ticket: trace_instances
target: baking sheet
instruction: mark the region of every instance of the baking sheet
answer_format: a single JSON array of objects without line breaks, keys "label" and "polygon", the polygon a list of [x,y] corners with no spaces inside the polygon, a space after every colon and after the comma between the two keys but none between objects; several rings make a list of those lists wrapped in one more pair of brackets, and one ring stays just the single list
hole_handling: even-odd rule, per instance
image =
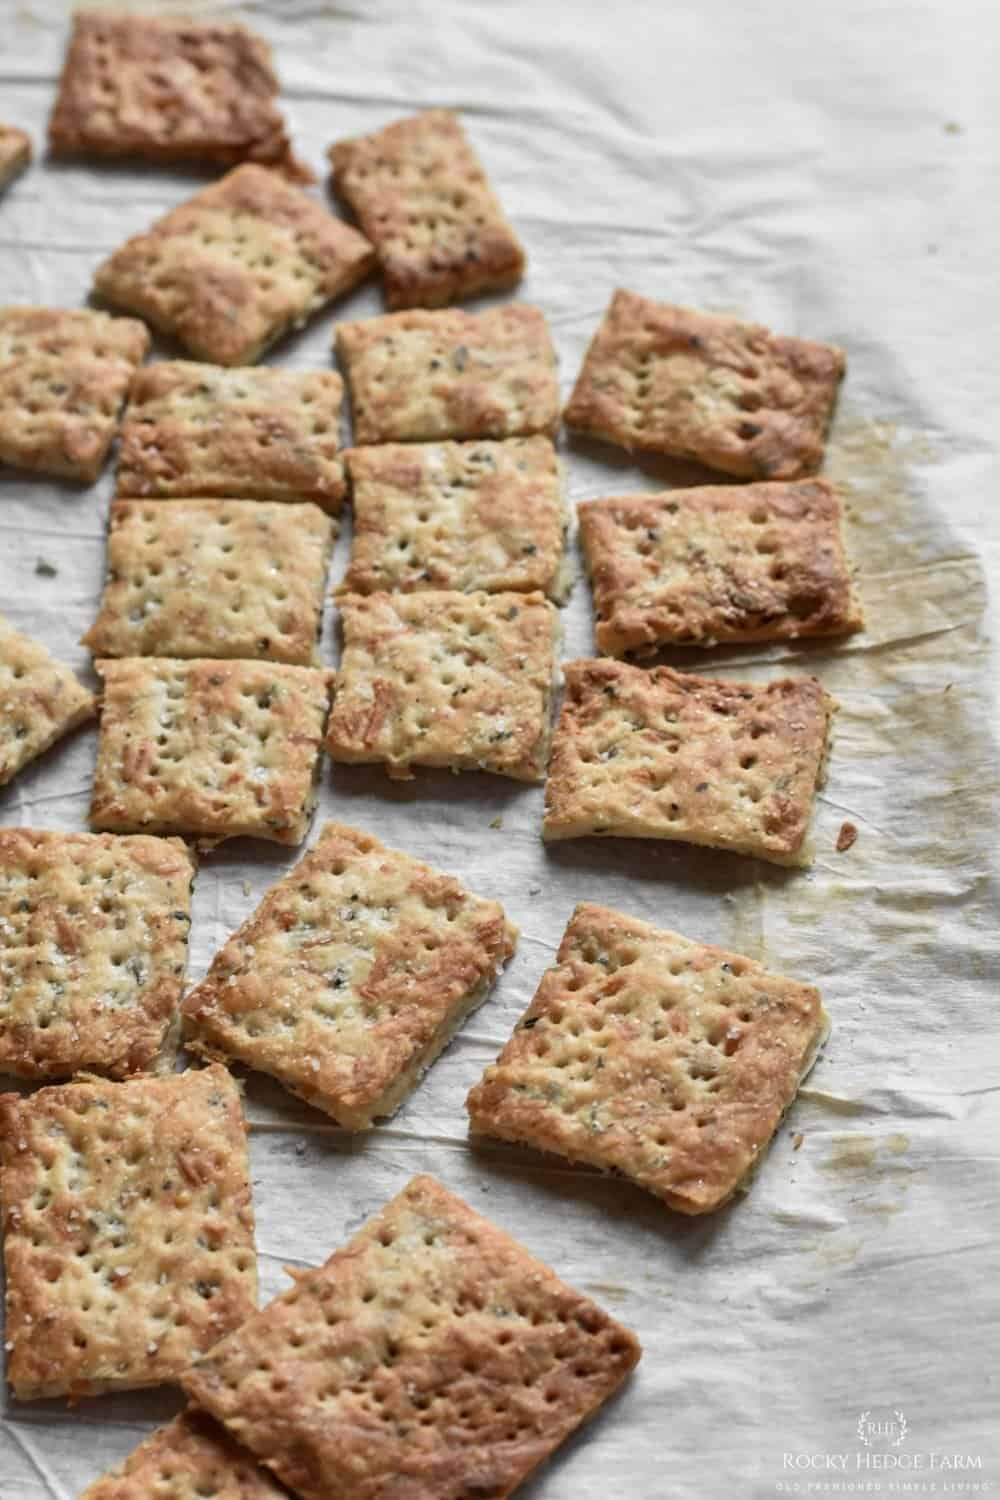
[{"label": "baking sheet", "polygon": [[[790,873],[744,859],[614,840],[541,846],[542,791],[483,776],[426,775],[392,786],[374,769],[326,766],[318,815],[356,823],[502,900],[523,931],[517,955],[495,991],[390,1126],[355,1140],[256,1076],[247,1085],[263,1298],[287,1285],[281,1266],[317,1264],[416,1171],[431,1171],[642,1334],[646,1356],[629,1388],[523,1491],[539,1500],[824,1492],[943,1492],[944,1484],[1000,1487],[995,1385],[997,1124],[996,717],[984,642],[985,576],[1000,559],[995,464],[998,217],[987,164],[995,147],[994,9],[977,3],[730,4],[679,0],[668,6],[426,0],[325,5],[275,1],[239,11],[273,42],[297,147],[320,170],[326,144],[434,103],[459,106],[531,256],[522,294],[550,315],[566,390],[614,286],[760,319],[778,330],[841,343],[851,361],[827,467],[849,489],[851,544],[870,627],[843,647],[719,650],[710,667],[760,677],[790,668],[815,671],[840,701],[829,781],[816,810],[812,872]],[[685,1221],[630,1186],[500,1145],[469,1147],[461,1102],[530,997],[575,902],[589,897],[820,983],[835,1028],[827,1048],[747,1196],[711,1218]],[[0,201],[1,300],[78,305],[98,259],[206,180],[151,168],[39,164]],[[79,641],[100,591],[111,469],[88,491],[7,475],[0,482],[0,609],[84,671]],[[67,1500],[180,1405],[162,1391],[80,1403],[6,1403],[0,1423],[0,1495]],[[68,5],[0,5],[0,117],[28,126],[40,144],[64,43]],[[239,842],[205,859],[196,888],[191,957],[194,978],[295,853]],[[84,729],[0,793],[0,822],[84,828],[96,735]],[[572,500],[710,476],[564,437]],[[329,362],[331,312],[269,357],[302,368]],[[578,578],[565,615],[566,657],[592,651],[588,590]],[[372,286],[335,309],[351,319],[381,310]],[[849,853],[833,849],[845,818],[860,830]],[[331,577],[345,568],[346,534]]]}]

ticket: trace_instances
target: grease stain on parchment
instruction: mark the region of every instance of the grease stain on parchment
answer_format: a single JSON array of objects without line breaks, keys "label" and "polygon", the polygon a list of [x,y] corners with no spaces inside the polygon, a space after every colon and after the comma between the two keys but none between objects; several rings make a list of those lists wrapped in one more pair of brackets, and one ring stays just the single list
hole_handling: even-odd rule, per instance
[{"label": "grease stain on parchment", "polygon": [[[857,1215],[864,1215],[867,1221],[881,1221],[883,1228],[907,1206],[907,1195],[912,1182],[922,1177],[924,1173],[904,1160],[910,1147],[909,1137],[899,1131],[880,1136],[851,1132],[832,1137],[828,1154],[819,1167],[835,1181],[843,1181],[850,1191],[844,1206],[851,1223],[849,1227],[803,1242],[801,1248],[812,1256],[814,1265],[825,1270],[846,1267],[854,1262],[864,1247],[865,1240],[858,1236]],[[810,1285],[815,1278],[807,1274],[803,1282]]]}]

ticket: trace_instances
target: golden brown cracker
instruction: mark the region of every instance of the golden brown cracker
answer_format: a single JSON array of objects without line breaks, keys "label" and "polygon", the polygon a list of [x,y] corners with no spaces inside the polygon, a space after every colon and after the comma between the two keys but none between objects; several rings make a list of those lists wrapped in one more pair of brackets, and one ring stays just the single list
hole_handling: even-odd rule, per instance
[{"label": "golden brown cracker", "polygon": [[546,792],[545,837],[551,840],[594,834],[675,840],[737,852],[783,864],[805,864],[804,842],[815,793],[823,773],[830,719],[835,705],[814,677],[794,677],[761,684],[711,679],[662,667],[648,670],[601,658],[564,663],[565,698],[553,742]]},{"label": "golden brown cracker", "polygon": [[232,369],[186,361],[160,361],[139,371],[133,382],[122,423],[116,493],[125,498],[232,497],[276,501],[312,501],[334,514],[339,513],[345,487],[338,447],[344,383],[336,372],[265,367]]},{"label": "golden brown cracker", "polygon": [[173,16],[136,15],[108,10],[77,11],[48,131],[50,149],[56,157],[136,157],[159,162],[196,161],[230,165],[246,160],[301,171],[291,160],[289,140],[276,101],[278,86],[269,48],[262,38],[238,23]]},{"label": "golden brown cracker", "polygon": [[564,417],[568,427],[628,448],[656,452],[701,463],[739,477],[755,479],[794,479],[813,472],[822,460],[826,433],[845,368],[844,352],[834,346],[774,334],[760,325],[656,302],[619,289],[589,347]]},{"label": "golden brown cracker", "polygon": [[389,308],[436,307],[483,292],[509,289],[523,277],[526,256],[454,111],[435,108],[394,123],[369,136],[337,142],[329,151],[335,189],[349,204],[367,237],[375,246],[382,269],[386,301]]},{"label": "golden brown cracker", "polygon": [[484,998],[498,971],[513,952],[517,934],[498,903],[471,895],[455,880],[353,828],[328,823],[314,848],[266,894],[258,909],[216,956],[206,977],[184,1001],[184,1033],[189,1048],[209,1056],[233,1058],[270,1075],[351,1130],[365,1129],[396,1110],[468,1015]]},{"label": "golden brown cracker", "polygon": [[742,1184],[763,1154],[825,1035],[826,1019],[817,989],[771,973],[747,958],[693,941],[592,903],[581,903],[574,912],[556,957],[506,1046],[469,1095],[467,1105],[474,1130],[620,1173],[682,1212],[700,1215],[721,1206]]},{"label": "golden brown cracker", "polygon": [[91,804],[91,825],[106,831],[187,833],[208,844],[244,834],[296,845],[306,836],[314,804],[322,735],[328,707],[330,674],[322,670],[252,661],[125,658],[94,663],[105,683],[100,737]]},{"label": "golden brown cracker", "polygon": [[564,539],[566,524],[560,465],[551,442],[545,437],[500,441],[394,444],[350,449],[344,457],[351,479],[354,520],[351,561],[339,592],[364,593],[431,589],[542,592],[558,600],[564,588]]},{"label": "golden brown cracker", "polygon": [[400,441],[555,435],[560,417],[555,354],[545,317],[537,307],[514,303],[471,314],[459,309],[403,312],[336,326],[336,349],[346,374],[351,399],[355,444],[372,444]]},{"label": "golden brown cracker", "polygon": [[29,165],[33,152],[31,138],[20,128],[0,122],[0,190]]},{"label": "golden brown cracker", "polygon": [[183,992],[194,863],[184,842],[146,836],[125,837],[9,828],[0,830],[0,1071],[31,1079],[64,1078],[80,1072],[94,1072],[117,1078],[174,1062],[167,1043]]},{"label": "golden brown cracker", "polygon": [[339,600],[344,644],[325,746],[335,761],[385,763],[389,776],[407,778],[413,766],[436,766],[459,770],[481,769],[533,782],[542,779],[548,750],[550,701],[558,626],[557,611],[539,594],[462,594],[449,590],[404,594],[347,595]]},{"label": "golden brown cracker", "polygon": [[0,463],[83,481],[94,482],[103,466],[117,427],[119,413],[135,371],[148,352],[150,336],[142,322],[91,310],[36,307],[0,307]]},{"label": "golden brown cracker", "polygon": [[259,1467],[251,1455],[232,1440],[222,1427],[204,1413],[191,1408],[146,1439],[121,1463],[94,1482],[79,1496],[79,1500],[288,1500],[287,1493]]},{"label": "golden brown cracker", "polygon": [[160,219],[147,233],[134,236],[97,268],[94,289],[110,302],[137,313],[161,331],[180,340],[196,358],[225,367],[252,363],[281,335],[302,325],[327,302],[356,285],[374,265],[374,252],[364,237],[273,171],[245,163]]},{"label": "golden brown cracker", "polygon": [[69,669],[54,659],[40,643],[14,629],[4,617],[0,615],[0,785],[6,784],[28,763],[39,756],[70,730],[96,716],[96,700]]},{"label": "golden brown cracker", "polygon": [[208,1410],[304,1500],[326,1500],[337,1493],[359,1500],[378,1500],[393,1491],[412,1500],[507,1496],[622,1384],[641,1354],[634,1335],[556,1277],[548,1267],[430,1177],[418,1176],[323,1267],[299,1275],[294,1286],[188,1370],[182,1381],[191,1399]]},{"label": "golden brown cracker", "polygon": [[610,655],[651,652],[667,644],[710,646],[723,641],[751,641],[837,635],[859,629],[863,622],[843,550],[840,503],[831,485],[821,480],[677,489],[659,493],[626,495],[585,502],[578,507],[581,541],[593,587],[597,645]]},{"label": "golden brown cracker", "polygon": [[179,500],[166,505],[156,501],[126,500],[111,505],[108,541],[108,576],[98,617],[82,641],[98,656],[153,656],[177,658],[255,658],[301,665],[318,665],[317,641],[322,621],[323,597],[336,524],[315,505],[229,500]]},{"label": "golden brown cracker", "polygon": [[140,1077],[121,1082],[88,1079],[44,1088],[29,1096],[0,1095],[0,1163],[3,1173],[3,1224],[5,1236],[7,1376],[18,1400],[65,1395],[74,1396],[173,1382],[194,1356],[210,1347],[253,1313],[257,1299],[254,1230],[243,1114],[237,1089],[225,1068],[215,1067],[161,1078]]}]

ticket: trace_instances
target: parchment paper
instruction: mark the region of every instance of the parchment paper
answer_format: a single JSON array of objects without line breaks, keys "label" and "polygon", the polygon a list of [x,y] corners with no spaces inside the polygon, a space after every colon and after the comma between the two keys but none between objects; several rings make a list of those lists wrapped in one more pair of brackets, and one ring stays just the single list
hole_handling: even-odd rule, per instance
[{"label": "parchment paper", "polygon": [[[323,5],[274,1],[241,12],[273,42],[297,147],[319,171],[327,143],[432,104],[458,105],[531,255],[523,295],[550,315],[566,390],[613,287],[757,318],[778,330],[841,343],[850,361],[828,468],[851,492],[850,542],[870,625],[842,648],[724,650],[686,664],[760,676],[789,668],[815,671],[840,702],[828,784],[816,811],[812,872],[791,874],[743,859],[624,841],[576,841],[545,851],[539,837],[542,791],[491,777],[424,774],[400,787],[363,768],[325,769],[319,814],[357,823],[502,900],[523,931],[517,956],[495,991],[390,1126],[353,1140],[258,1076],[247,1087],[263,1298],[286,1286],[281,1266],[317,1264],[416,1171],[432,1171],[642,1334],[646,1356],[633,1383],[523,1491],[539,1500],[721,1496],[891,1491],[890,1484],[1000,1486],[995,1389],[998,972],[994,717],[983,637],[985,568],[1000,558],[994,443],[997,415],[996,9],[984,4],[683,0],[661,5],[405,0]],[[502,1146],[469,1148],[462,1100],[530,997],[575,901],[591,897],[819,983],[834,1023],[828,1047],[747,1196],[712,1218],[686,1221],[627,1185]],[[99,258],[206,180],[142,167],[40,164],[0,201],[0,301],[80,304]],[[0,609],[85,671],[78,637],[94,617],[112,468],[88,491],[5,475],[0,480]],[[5,1500],[67,1500],[180,1405],[163,1391],[65,1406],[7,1402],[0,1428],[0,1492]],[[40,146],[67,30],[63,4],[7,1],[0,9],[0,117],[28,126]],[[296,855],[244,842],[206,858],[196,888],[190,972],[200,978],[215,950]],[[84,822],[97,737],[86,729],[22,774],[0,799],[0,821],[79,830]],[[564,438],[572,499],[710,477]],[[333,313],[269,356],[296,367],[328,364]],[[565,615],[567,657],[592,651],[589,592],[579,577]],[[335,310],[352,319],[381,310],[374,284]],[[932,1453],[978,1458],[979,1467],[931,1468]],[[833,851],[843,819],[861,830],[850,852]],[[863,1442],[858,1418],[895,1425]],[[345,568],[346,534],[331,577]]]}]

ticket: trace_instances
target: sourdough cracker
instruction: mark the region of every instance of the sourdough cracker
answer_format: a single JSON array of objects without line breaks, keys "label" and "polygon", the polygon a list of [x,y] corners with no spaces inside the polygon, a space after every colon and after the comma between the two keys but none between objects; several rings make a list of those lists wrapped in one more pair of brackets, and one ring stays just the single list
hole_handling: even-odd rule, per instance
[{"label": "sourdough cracker", "polygon": [[588,350],[563,419],[569,427],[629,449],[644,450],[695,461],[739,477],[755,479],[794,479],[813,472],[822,461],[825,437],[846,363],[843,351],[833,346],[774,334],[760,325],[656,302],[621,289],[615,295]]},{"label": "sourdough cracker", "polygon": [[301,665],[318,665],[317,641],[322,621],[324,589],[336,524],[315,505],[220,500],[126,501],[111,504],[108,543],[108,578],[97,619],[82,640],[96,655],[108,657],[255,658]]},{"label": "sourdough cracker", "polygon": [[459,309],[404,312],[336,326],[337,355],[345,370],[350,394],[356,444],[472,438],[502,438],[556,433],[560,417],[555,353],[545,316],[537,307],[514,303],[471,314]]},{"label": "sourdough cracker", "polygon": [[396,122],[369,136],[338,142],[329,149],[335,191],[347,201],[377,252],[382,271],[387,305],[392,309],[436,307],[483,292],[509,289],[523,277],[526,256],[454,111],[436,108]]},{"label": "sourdough cracker", "polygon": [[351,559],[339,592],[361,594],[428,589],[543,592],[558,600],[564,588],[564,543],[566,520],[559,461],[549,438],[433,444],[391,444],[351,449],[344,455],[351,481],[354,522]]},{"label": "sourdough cracker", "polygon": [[841,536],[841,507],[833,487],[823,480],[701,487],[586,501],[578,507],[581,541],[593,588],[597,645],[610,655],[651,652],[668,643],[708,647],[723,641],[742,642],[844,634],[861,628],[864,620],[852,587]]},{"label": "sourdough cracker", "polygon": [[190,1408],[146,1439],[121,1463],[87,1487],[77,1500],[288,1500],[287,1493],[260,1468],[251,1455],[232,1440],[222,1427],[201,1411]]},{"label": "sourdough cracker", "polygon": [[455,880],[355,829],[328,822],[314,848],[266,894],[257,910],[216,956],[205,979],[186,998],[182,1014],[188,1050],[239,1061],[271,1075],[349,1130],[367,1129],[396,1110],[470,1013],[483,1001],[497,973],[513,952],[517,936],[499,904],[470,894]]},{"label": "sourdough cracker", "polygon": [[65,1394],[73,1397],[172,1382],[191,1360],[250,1316],[257,1300],[254,1231],[243,1114],[237,1089],[227,1070],[218,1066],[162,1078],[140,1077],[121,1082],[88,1079],[47,1087],[29,1096],[0,1095],[0,1163],[3,1173],[3,1225],[5,1234],[7,1377],[19,1401]]},{"label": "sourdough cracker", "polygon": [[182,1382],[191,1399],[206,1409],[304,1500],[327,1500],[335,1494],[370,1500],[395,1492],[414,1500],[480,1496],[503,1500],[620,1386],[641,1355],[636,1337],[429,1176],[418,1176],[325,1265],[297,1276],[296,1285],[188,1369]]},{"label": "sourdough cracker", "polygon": [[682,1213],[699,1214],[717,1209],[749,1178],[816,1055],[829,1027],[817,989],[772,973],[745,957],[700,944],[598,905],[582,902],[574,911],[556,958],[502,1052],[469,1094],[467,1105],[473,1129],[624,1175]]},{"label": "sourdough cracker", "polygon": [[35,1080],[92,1072],[118,1078],[174,1063],[168,1042],[183,990],[195,866],[183,841],[145,836],[50,832],[24,828],[0,828],[0,1071]]},{"label": "sourdough cracker", "polygon": [[96,700],[69,669],[54,659],[40,643],[16,631],[0,614],[0,785],[6,784],[28,763],[39,756],[66,733],[96,715]]},{"label": "sourdough cracker", "polygon": [[267,43],[242,24],[181,17],[130,14],[108,10],[84,10],[76,13],[48,133],[50,150],[55,157],[136,157],[158,162],[205,162],[229,165],[248,160],[302,173],[293,161],[282,116],[276,106],[278,84]]},{"label": "sourdough cracker", "polygon": [[449,590],[404,594],[349,595],[339,599],[344,643],[325,744],[333,760],[355,763],[383,762],[390,777],[408,779],[414,766],[488,771],[531,782],[543,778],[549,742],[551,691],[559,627],[557,611],[539,594],[462,594]]},{"label": "sourdough cracker", "polygon": [[87,309],[8,306],[0,309],[0,463],[91,483],[100,473],[116,430],[119,413],[135,371],[149,350],[150,334],[141,322]]},{"label": "sourdough cracker", "polygon": [[374,265],[374,251],[361,235],[274,172],[253,164],[244,164],[165,215],[147,233],[134,236],[96,269],[94,289],[111,303],[137,313],[162,332],[179,339],[196,358],[221,366],[253,364],[267,347],[291,329],[302,326],[324,304],[355,286]]},{"label": "sourdough cracker", "polygon": [[0,123],[0,190],[30,165],[32,157],[32,142],[27,133],[19,128],[8,124]]},{"label": "sourdough cracker", "polygon": [[100,736],[91,803],[91,824],[97,829],[121,832],[186,833],[209,845],[230,837],[253,836],[293,845],[305,838],[314,805],[323,729],[328,707],[330,674],[322,670],[253,661],[126,658],[94,663],[105,684]]},{"label": "sourdough cracker", "polygon": [[275,501],[312,501],[334,514],[339,513],[345,488],[338,448],[344,383],[336,372],[268,367],[232,369],[187,361],[160,361],[141,370],[134,379],[122,424],[116,492],[124,498],[233,497]]},{"label": "sourdough cracker", "polygon": [[675,840],[738,852],[782,864],[806,864],[804,842],[816,789],[823,776],[829,726],[835,704],[814,677],[798,677],[757,684],[706,678],[661,667],[648,671],[620,662],[599,659],[564,663],[565,698],[553,742],[546,796],[544,835],[549,840],[595,834]]}]

